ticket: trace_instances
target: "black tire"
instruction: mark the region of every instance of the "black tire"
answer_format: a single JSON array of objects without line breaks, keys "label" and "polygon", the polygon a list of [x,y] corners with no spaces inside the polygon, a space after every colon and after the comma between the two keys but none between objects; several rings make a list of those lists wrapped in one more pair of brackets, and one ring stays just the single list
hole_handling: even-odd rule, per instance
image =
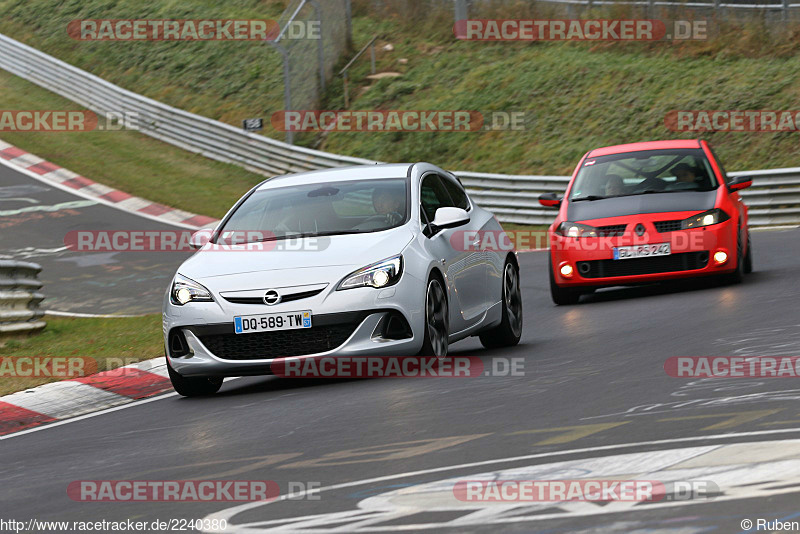
[{"label": "black tire", "polygon": [[501,299],[502,307],[502,319],[499,325],[479,335],[480,342],[486,348],[493,348],[508,347],[517,345],[521,339],[523,320],[523,311],[518,267],[507,258],[504,267]]},{"label": "black tire", "polygon": [[220,388],[223,382],[223,378],[217,377],[184,377],[175,371],[171,366],[167,360],[168,373],[173,387],[177,393],[185,397],[190,397],[207,396],[215,394]]},{"label": "black tire", "polygon": [[747,246],[747,250],[744,262],[744,273],[749,274],[753,272],[753,264],[752,245],[749,233],[748,231]]},{"label": "black tire", "polygon": [[549,273],[551,297],[553,301],[556,305],[570,305],[577,304],[581,295],[580,291],[566,288],[561,288],[556,284],[551,261],[548,261],[549,265]]},{"label": "black tire", "polygon": [[736,269],[731,273],[723,275],[723,280],[729,284],[740,284],[744,279],[746,258],[743,253],[743,249],[741,237],[741,233],[739,233],[739,238],[737,239],[736,264]]},{"label": "black tire", "polygon": [[425,356],[446,357],[448,352],[449,320],[449,310],[445,291],[439,279],[435,277],[431,277],[428,282],[425,299],[425,321],[424,340],[420,355]]}]

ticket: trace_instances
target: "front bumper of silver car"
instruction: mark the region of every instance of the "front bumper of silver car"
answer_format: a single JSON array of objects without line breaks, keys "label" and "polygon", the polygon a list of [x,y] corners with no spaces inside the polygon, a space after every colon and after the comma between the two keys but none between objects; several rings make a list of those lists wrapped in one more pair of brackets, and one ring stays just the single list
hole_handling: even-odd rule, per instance
[{"label": "front bumper of silver car", "polygon": [[[166,353],[172,368],[183,376],[235,376],[271,374],[271,364],[276,357],[361,356],[373,355],[388,356],[416,354],[422,348],[424,331],[424,283],[405,272],[400,281],[392,287],[381,289],[367,287],[338,291],[330,286],[313,297],[272,306],[230,303],[215,293],[215,302],[193,302],[183,306],[176,306],[165,296],[163,326]],[[311,309],[313,327],[306,329],[244,334],[234,333],[234,317],[258,314],[287,312]]]}]

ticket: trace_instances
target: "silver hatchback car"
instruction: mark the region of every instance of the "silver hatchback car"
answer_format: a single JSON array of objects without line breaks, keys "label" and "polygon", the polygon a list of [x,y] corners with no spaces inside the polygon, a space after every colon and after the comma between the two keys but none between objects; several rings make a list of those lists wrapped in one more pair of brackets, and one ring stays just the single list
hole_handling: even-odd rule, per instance
[{"label": "silver hatchback car", "polygon": [[163,300],[163,332],[170,376],[177,393],[188,396],[214,394],[226,376],[270,374],[274,358],[316,356],[414,355],[447,356],[448,344],[476,335],[486,347],[512,346],[520,341],[523,319],[518,260],[514,251],[479,246],[480,235],[502,236],[502,228],[492,214],[474,204],[454,174],[427,163],[347,167],[275,177],[261,183],[239,200],[204,242],[199,232],[191,239],[198,251],[180,267]]}]

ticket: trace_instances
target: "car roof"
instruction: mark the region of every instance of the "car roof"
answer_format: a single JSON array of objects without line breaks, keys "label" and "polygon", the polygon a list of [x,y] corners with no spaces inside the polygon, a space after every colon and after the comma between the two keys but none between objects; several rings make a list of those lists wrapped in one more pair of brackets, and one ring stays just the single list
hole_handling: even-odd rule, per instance
[{"label": "car roof", "polygon": [[637,151],[672,149],[694,149],[701,148],[700,141],[696,140],[673,140],[657,141],[641,142],[617,145],[600,148],[590,151],[587,157],[595,157]]},{"label": "car roof", "polygon": [[270,189],[276,187],[353,180],[360,180],[395,178],[405,178],[412,164],[406,163],[402,164],[382,164],[341,167],[277,176],[266,181],[259,186],[258,190]]}]

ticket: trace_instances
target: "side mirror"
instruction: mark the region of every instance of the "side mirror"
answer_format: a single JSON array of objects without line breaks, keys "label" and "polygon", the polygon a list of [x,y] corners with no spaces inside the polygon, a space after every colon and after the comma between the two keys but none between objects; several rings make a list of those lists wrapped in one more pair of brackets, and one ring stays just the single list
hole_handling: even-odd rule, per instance
[{"label": "side mirror", "polygon": [[470,220],[470,216],[464,209],[453,207],[443,207],[436,210],[434,219],[431,223],[432,228],[437,231],[443,229],[455,228],[467,224]]},{"label": "side mirror", "polygon": [[731,192],[739,191],[752,186],[752,177],[746,176],[739,176],[732,178],[728,185],[728,190]]},{"label": "side mirror", "polygon": [[213,233],[213,230],[206,228],[198,231],[192,234],[190,238],[189,244],[190,248],[195,249],[200,249],[207,244],[210,240]]},{"label": "side mirror", "polygon": [[539,203],[543,206],[547,207],[556,208],[560,207],[562,200],[554,191],[549,193],[544,193],[539,196]]}]

